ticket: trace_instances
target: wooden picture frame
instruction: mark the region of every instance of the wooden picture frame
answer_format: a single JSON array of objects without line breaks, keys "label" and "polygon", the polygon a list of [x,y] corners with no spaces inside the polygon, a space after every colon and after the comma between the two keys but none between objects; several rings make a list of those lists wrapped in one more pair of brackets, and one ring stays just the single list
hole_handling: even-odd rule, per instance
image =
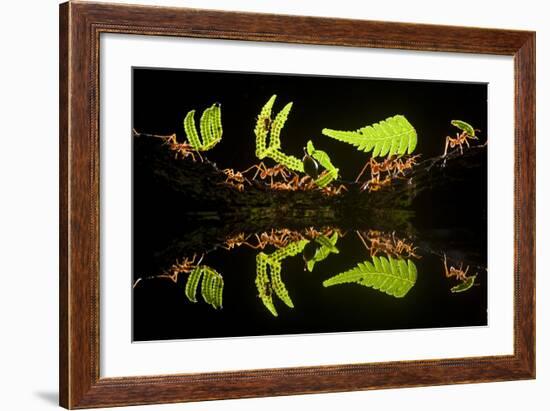
[{"label": "wooden picture frame", "polygon": [[[191,9],[70,2],[60,5],[60,405],[67,409],[208,400],[434,385],[528,379],[535,378],[535,32],[290,16],[212,11]],[[513,56],[515,76],[515,136],[514,355],[469,358],[272,369],[170,375],[147,377],[100,378],[99,361],[99,230],[99,53],[101,33],[110,33],[240,40],[446,52],[478,53]]]}]

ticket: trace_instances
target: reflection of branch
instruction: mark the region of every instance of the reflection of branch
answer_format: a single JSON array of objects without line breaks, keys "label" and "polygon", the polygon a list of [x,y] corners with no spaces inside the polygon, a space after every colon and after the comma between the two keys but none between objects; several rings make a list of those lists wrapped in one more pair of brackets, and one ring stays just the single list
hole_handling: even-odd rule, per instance
[{"label": "reflection of branch", "polygon": [[342,236],[341,230],[331,227],[317,229],[313,227],[309,227],[304,230],[291,230],[287,228],[273,229],[261,233],[247,234],[241,232],[226,239],[223,246],[226,250],[230,250],[236,247],[245,246],[254,249],[264,249],[269,245],[279,248],[285,247],[291,243],[306,239],[315,239],[322,236],[328,237],[336,233]]}]

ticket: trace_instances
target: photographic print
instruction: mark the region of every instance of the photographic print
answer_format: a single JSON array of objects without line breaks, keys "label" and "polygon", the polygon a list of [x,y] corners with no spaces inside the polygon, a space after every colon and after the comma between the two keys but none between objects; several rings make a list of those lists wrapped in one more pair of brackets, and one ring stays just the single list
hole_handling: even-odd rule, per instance
[{"label": "photographic print", "polygon": [[147,341],[486,326],[487,317],[487,83],[477,83],[216,71],[135,67],[132,71],[133,223],[133,341]]}]

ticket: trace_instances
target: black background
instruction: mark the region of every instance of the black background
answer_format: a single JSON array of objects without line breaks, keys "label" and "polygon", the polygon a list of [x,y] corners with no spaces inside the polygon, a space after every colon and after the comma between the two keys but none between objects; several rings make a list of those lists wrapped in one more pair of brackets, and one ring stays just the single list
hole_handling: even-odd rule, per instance
[{"label": "black background", "polygon": [[[416,151],[426,158],[443,153],[445,136],[455,134],[457,130],[449,124],[452,119],[462,119],[480,129],[481,144],[486,139],[487,121],[487,84],[346,78],[153,69],[135,68],[133,72],[133,127],[140,132],[158,134],[177,133],[178,139],[184,141],[183,118],[189,110],[195,109],[197,123],[201,112],[215,102],[222,104],[223,140],[206,155],[222,168],[231,167],[240,171],[257,162],[253,130],[258,112],[272,94],[278,95],[273,111],[274,115],[289,101],[295,102],[281,135],[283,151],[301,158],[306,141],[311,139],[317,148],[328,152],[344,180],[353,180],[369,156],[321,134],[321,128],[352,130],[403,113],[418,132],[418,145]],[[355,285],[346,285],[323,288],[321,281],[366,259],[365,249],[350,235],[338,242],[341,253],[326,260],[313,273],[303,272],[303,262],[299,256],[283,262],[283,279],[295,304],[292,310],[276,303],[280,317],[274,318],[261,304],[254,283],[256,252],[242,248],[232,252],[218,251],[208,256],[207,263],[224,275],[224,309],[216,311],[204,303],[189,303],[184,294],[184,277],[177,285],[165,280],[153,280],[134,290],[134,340],[145,340],[375,330],[383,329],[446,327],[487,324],[487,294],[485,272],[478,276],[480,285],[463,294],[449,294],[450,282],[443,276],[441,260],[427,255],[417,263],[419,273],[417,283],[404,299],[396,299],[380,292]],[[445,239],[449,246],[446,252],[458,258],[464,253],[479,255],[479,264],[486,264],[487,173],[485,169],[465,174],[464,180],[419,196],[414,203],[414,225],[429,238],[436,235]],[[154,200],[141,191],[133,205],[134,233],[134,277],[141,277],[139,256],[146,256],[154,230],[149,211]],[[134,195],[141,190],[140,181],[134,181]]]}]

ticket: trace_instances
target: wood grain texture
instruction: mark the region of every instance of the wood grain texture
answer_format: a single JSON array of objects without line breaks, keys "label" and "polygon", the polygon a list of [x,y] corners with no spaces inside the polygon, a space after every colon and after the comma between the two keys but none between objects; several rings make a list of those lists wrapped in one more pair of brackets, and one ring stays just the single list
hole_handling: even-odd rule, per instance
[{"label": "wood grain texture", "polygon": [[[464,383],[534,378],[535,368],[535,36],[533,32],[335,19],[211,11],[188,9],[70,2],[60,5],[60,405],[69,408],[81,408],[266,396]],[[514,355],[506,356],[293,368],[146,377],[100,378],[99,367],[99,108],[99,58],[100,34],[109,32],[134,34],[264,41],[341,46],[368,47],[429,51],[497,54],[515,56],[515,274]]]}]

